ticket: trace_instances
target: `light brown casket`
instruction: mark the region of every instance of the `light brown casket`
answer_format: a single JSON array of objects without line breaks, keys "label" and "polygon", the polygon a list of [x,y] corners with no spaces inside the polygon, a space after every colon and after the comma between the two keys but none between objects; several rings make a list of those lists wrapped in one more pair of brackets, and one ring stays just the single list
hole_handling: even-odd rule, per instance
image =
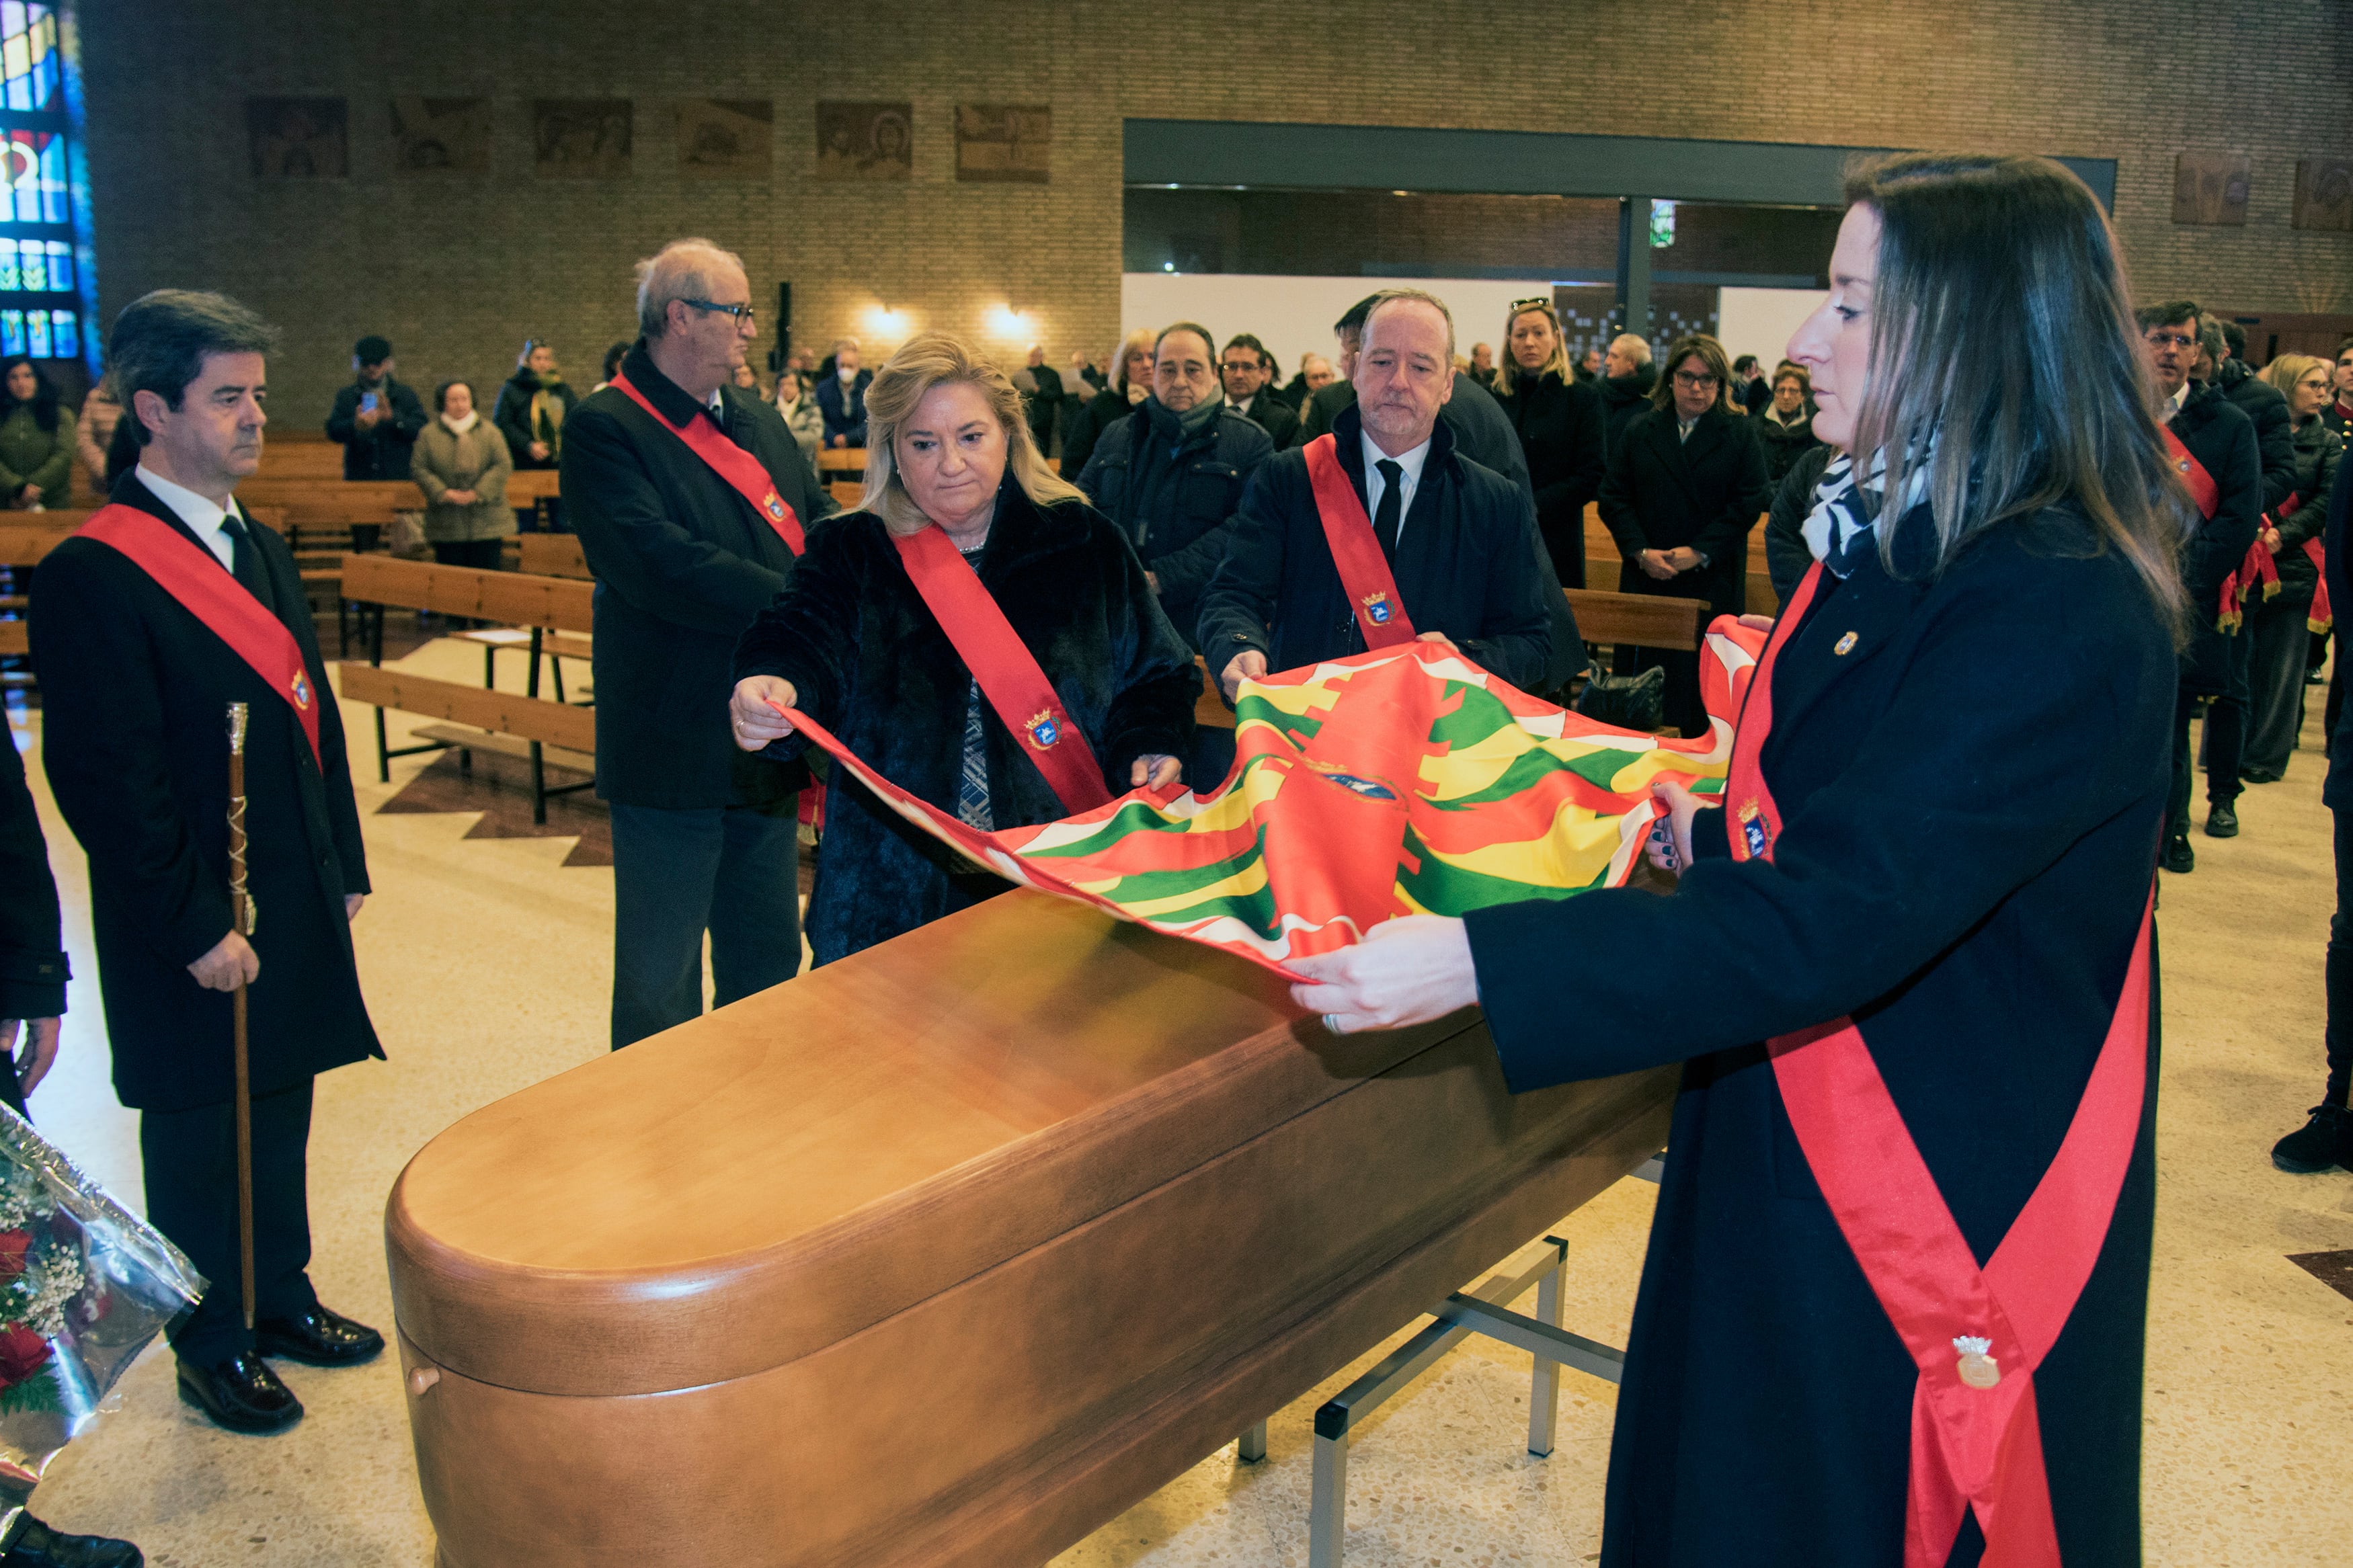
[{"label": "light brown casket", "polygon": [[535,1086],[461,1120],[415,1156],[390,1198],[386,1238],[422,1490],[448,1568],[1036,1563],[1071,1543],[1393,1332],[1660,1148],[1675,1079],[1672,1069],[1510,1096],[1475,1012],[1415,1030],[1333,1038],[1291,1005],[1281,979],[1238,959],[1018,891]]}]

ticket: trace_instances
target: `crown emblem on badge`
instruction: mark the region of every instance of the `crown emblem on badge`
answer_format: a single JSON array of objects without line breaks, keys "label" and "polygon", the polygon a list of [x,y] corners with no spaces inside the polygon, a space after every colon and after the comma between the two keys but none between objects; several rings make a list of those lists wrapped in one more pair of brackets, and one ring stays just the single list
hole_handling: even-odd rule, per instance
[{"label": "crown emblem on badge", "polygon": [[1393,613],[1393,608],[1388,596],[1385,592],[1376,592],[1364,597],[1362,601],[1367,617],[1375,626],[1383,626],[1388,624]]},{"label": "crown emblem on badge", "polygon": [[1061,737],[1058,723],[1050,711],[1042,711],[1026,722],[1025,727],[1034,746],[1042,751],[1052,748]]},{"label": "crown emblem on badge", "polygon": [[765,509],[773,520],[780,521],[785,518],[786,509],[779,496],[772,491],[764,500],[763,504]]},{"label": "crown emblem on badge", "polygon": [[293,674],[290,682],[290,691],[298,709],[308,711],[311,702],[311,689],[304,673],[299,670]]}]

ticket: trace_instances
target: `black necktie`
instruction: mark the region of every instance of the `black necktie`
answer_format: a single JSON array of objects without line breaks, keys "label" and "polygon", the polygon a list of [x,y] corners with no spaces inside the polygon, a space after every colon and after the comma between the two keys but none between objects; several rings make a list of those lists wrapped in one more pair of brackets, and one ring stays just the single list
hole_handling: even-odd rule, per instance
[{"label": "black necktie", "polygon": [[1381,459],[1375,466],[1386,482],[1374,521],[1374,531],[1387,559],[1395,565],[1401,515],[1401,466],[1394,460]]},{"label": "black necktie", "polygon": [[232,542],[232,575],[259,599],[262,596],[254,550],[245,522],[233,511],[224,516],[220,530]]}]

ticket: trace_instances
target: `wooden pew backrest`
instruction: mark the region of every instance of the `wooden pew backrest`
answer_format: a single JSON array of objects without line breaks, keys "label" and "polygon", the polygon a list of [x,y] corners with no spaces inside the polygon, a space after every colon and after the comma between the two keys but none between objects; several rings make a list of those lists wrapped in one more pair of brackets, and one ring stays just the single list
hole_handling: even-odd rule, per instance
[{"label": "wooden pew backrest", "polygon": [[90,511],[58,511],[19,514],[19,519],[0,522],[0,566],[34,566],[89,518]]},{"label": "wooden pew backrest", "polygon": [[587,634],[593,632],[594,582],[570,578],[480,570],[401,561],[379,554],[351,554],[343,556],[342,593],[344,599],[485,619],[502,625]]},{"label": "wooden pew backrest", "polygon": [[344,700],[428,716],[593,755],[596,749],[594,710],[433,679],[348,660],[339,666],[342,696]]},{"label": "wooden pew backrest", "polygon": [[1703,600],[1623,594],[1599,590],[1566,589],[1566,595],[1577,623],[1579,634],[1588,645],[1633,645],[1664,649],[1691,650],[1700,647],[1707,616],[1707,604]]},{"label": "wooden pew backrest", "polygon": [[521,572],[535,575],[593,580],[593,574],[586,562],[585,553],[575,535],[541,532],[517,535]]}]

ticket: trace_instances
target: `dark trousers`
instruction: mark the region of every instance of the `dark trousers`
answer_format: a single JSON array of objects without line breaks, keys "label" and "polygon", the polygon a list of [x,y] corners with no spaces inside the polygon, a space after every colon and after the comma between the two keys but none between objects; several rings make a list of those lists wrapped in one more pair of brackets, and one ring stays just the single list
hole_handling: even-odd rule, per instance
[{"label": "dark trousers", "polygon": [[2324,1098],[2327,1103],[2346,1106],[2349,1085],[2353,1085],[2353,808],[2332,811],[2337,899],[2325,960],[2327,1015],[2326,1037],[2327,1077]]},{"label": "dark trousers", "polygon": [[437,563],[477,570],[499,570],[502,568],[502,539],[493,539],[432,542],[432,547]]},{"label": "dark trousers", "polygon": [[716,1004],[722,1006],[795,977],[801,960],[798,908],[797,795],[773,806],[675,810],[611,805],[617,921],[610,1043],[617,1049],[702,1014],[702,937],[709,931]]},{"label": "dark trousers", "polygon": [[2311,584],[2284,584],[2278,595],[2248,606],[2242,637],[2248,644],[2249,718],[2242,768],[2273,776],[2283,776],[2298,742],[2305,718],[2305,672],[2310,637],[2306,624],[2313,596]]},{"label": "dark trousers", "polygon": [[[2207,773],[2207,797],[2210,805],[2232,805],[2242,789],[2239,777],[2245,736],[2246,688],[2245,637],[2232,637],[2230,690],[2207,700],[2184,689],[2178,695],[2173,775],[2168,804],[2168,834],[2185,835],[2189,829],[2193,766],[2201,760]],[[2189,732],[2200,701],[2210,700],[2200,742],[2193,747]]]},{"label": "dark trousers", "polygon": [[[243,1322],[234,1110],[227,1102],[184,1111],[142,1110],[140,1128],[148,1219],[187,1256],[210,1284],[200,1303],[169,1337],[179,1356],[194,1364],[207,1365],[254,1347]],[[257,1311],[262,1319],[298,1315],[318,1304],[306,1272],[311,1247],[307,1204],[307,1148],[313,1099],[313,1080],[306,1078],[294,1088],[253,1097],[252,1131]]]}]

